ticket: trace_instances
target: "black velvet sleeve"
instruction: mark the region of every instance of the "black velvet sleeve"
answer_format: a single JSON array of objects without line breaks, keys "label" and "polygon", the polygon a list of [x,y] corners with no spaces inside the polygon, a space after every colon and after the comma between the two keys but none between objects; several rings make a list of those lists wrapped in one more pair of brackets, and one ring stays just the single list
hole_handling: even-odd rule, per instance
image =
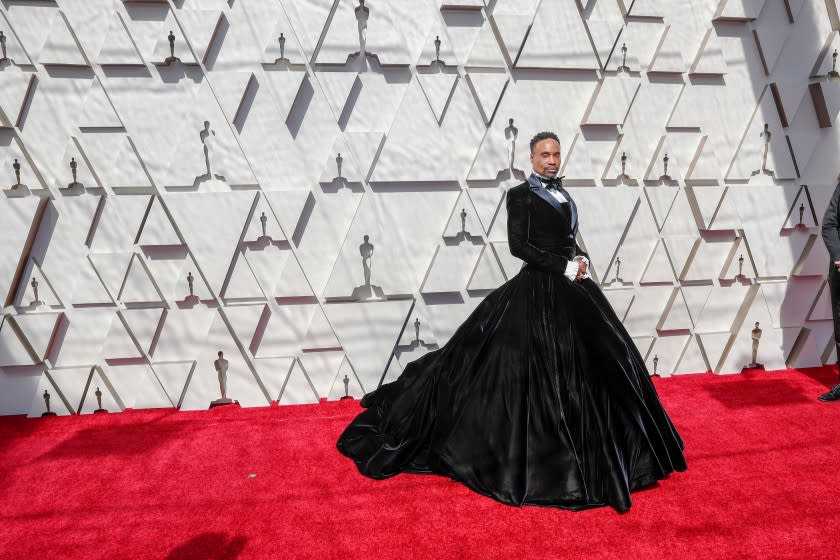
[{"label": "black velvet sleeve", "polygon": [[530,243],[529,236],[530,215],[527,198],[523,197],[521,192],[508,191],[506,201],[508,216],[507,224],[509,247],[511,254],[536,267],[550,272],[565,273],[568,260],[562,256],[543,250]]},{"label": "black velvet sleeve", "polygon": [[585,257],[591,264],[591,260],[588,254],[582,250],[576,240],[575,245],[575,255]]},{"label": "black velvet sleeve", "polygon": [[832,262],[840,261],[840,223],[838,223],[838,206],[840,203],[840,183],[836,187],[829,204],[825,212],[822,223],[822,237],[829,253]]}]

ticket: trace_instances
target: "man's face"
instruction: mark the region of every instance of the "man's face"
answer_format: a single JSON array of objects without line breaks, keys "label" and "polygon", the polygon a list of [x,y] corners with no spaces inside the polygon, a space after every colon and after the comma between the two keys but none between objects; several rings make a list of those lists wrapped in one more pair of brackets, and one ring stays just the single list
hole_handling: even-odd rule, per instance
[{"label": "man's face", "polygon": [[532,166],[535,172],[543,176],[552,177],[556,176],[559,170],[561,159],[559,143],[552,139],[545,139],[538,142],[534,147],[531,154],[531,160]]}]

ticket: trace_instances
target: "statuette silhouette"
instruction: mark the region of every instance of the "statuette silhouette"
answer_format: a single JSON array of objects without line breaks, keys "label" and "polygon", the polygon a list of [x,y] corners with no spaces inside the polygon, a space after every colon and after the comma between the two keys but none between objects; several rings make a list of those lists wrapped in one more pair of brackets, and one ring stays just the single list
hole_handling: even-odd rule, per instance
[{"label": "statuette silhouette", "polygon": [[345,394],[340,400],[350,399],[352,398],[349,394],[349,381],[350,381],[349,377],[346,373],[343,379],[343,382],[345,390]]},{"label": "statuette silhouette", "polygon": [[415,330],[415,341],[419,342],[420,340],[420,326],[421,322],[420,322],[419,318],[415,318],[414,326]]},{"label": "statuette silhouette", "polygon": [[338,178],[342,178],[342,174],[343,158],[340,152],[339,151],[336,158],[335,158],[337,170],[337,176]]},{"label": "statuette silhouette", "polygon": [[799,221],[798,225],[799,227],[803,227],[804,226],[803,221],[804,209],[805,211],[804,203],[801,203],[799,209]]},{"label": "statuette silhouette", "polygon": [[[211,129],[209,121],[204,121],[204,127],[199,133],[200,139],[203,145],[203,152],[205,161],[206,171],[203,175],[197,177],[195,181],[200,182],[209,180],[213,177],[220,180],[225,180],[224,175],[214,172],[211,167],[211,160],[217,160],[216,157],[214,142],[213,138],[216,136],[215,130]],[[214,154],[211,159],[211,152]]]},{"label": "statuette silhouette", "polygon": [[658,366],[659,358],[658,360],[658,355],[659,354],[655,355],[652,361],[653,361],[654,370],[653,373],[654,375],[658,375]]},{"label": "statuette silhouette", "polygon": [[835,49],[832,54],[832,70],[828,74],[828,78],[832,80],[840,80],[840,73],[838,73],[836,66],[837,65],[838,51],[839,50]]},{"label": "statuette silhouette", "polygon": [[357,21],[357,28],[360,47],[360,54],[364,54],[366,47],[366,35],[367,23],[370,13],[370,9],[365,4],[365,0],[359,0],[359,5],[354,10]]},{"label": "statuette silhouette", "polygon": [[616,262],[615,281],[622,281],[621,277],[620,276],[620,270],[621,262],[620,257],[616,257]]},{"label": "statuette silhouette", "polygon": [[739,265],[739,269],[738,276],[741,277],[743,276],[743,268],[744,260],[745,260],[743,255],[742,253],[739,257],[738,261]]},{"label": "statuette silhouette", "polygon": [[74,157],[71,158],[69,165],[71,172],[72,178],[72,182],[68,186],[68,188],[77,185],[77,167],[78,165]]},{"label": "statuette silhouette", "polygon": [[267,223],[268,219],[265,213],[266,212],[261,212],[260,220],[262,233],[262,236],[265,237],[267,236],[266,231]]},{"label": "statuette silhouette", "polygon": [[226,376],[228,367],[228,361],[223,356],[223,351],[218,351],[218,359],[214,361],[214,366],[218,374],[219,386],[222,399],[227,398]]},{"label": "statuette silhouette", "polygon": [[668,171],[669,163],[669,157],[667,153],[666,153],[663,158],[663,175],[659,178],[665,180],[671,179]]},{"label": "statuette silhouette", "polygon": [[518,135],[518,129],[514,124],[514,118],[509,118],[508,126],[505,129],[505,136],[508,142],[508,168],[512,171],[514,167],[514,160],[515,156],[516,142]]},{"label": "statuette silhouette", "polygon": [[764,149],[762,157],[762,165],[761,169],[766,171],[767,157],[768,159],[769,146],[772,134],[769,129],[769,124],[765,122],[763,130],[759,137],[764,137]]},{"label": "statuette silhouette", "polygon": [[627,157],[626,152],[622,152],[621,161],[621,174],[622,176],[626,176],[626,167]]},{"label": "statuette silhouette", "polygon": [[191,272],[192,271],[189,271],[187,277],[188,286],[189,290],[189,295],[190,297],[194,297],[194,278]]},{"label": "statuette silhouette", "polygon": [[278,39],[280,47],[280,60],[286,59],[285,58],[285,45],[286,39],[282,31]]},{"label": "statuette silhouette", "polygon": [[627,48],[626,43],[623,43],[621,48],[622,56],[622,63],[618,70],[620,72],[629,72],[630,70],[626,63]]},{"label": "statuette silhouette", "polygon": [[461,232],[466,234],[466,230],[465,225],[467,215],[466,211],[462,207],[462,211],[460,212],[461,224]]},{"label": "statuette silhouette", "polygon": [[359,247],[360,254],[362,258],[362,262],[364,274],[364,285],[370,287],[371,269],[371,263],[374,247],[372,243],[370,243],[368,235],[364,235],[364,241]]},{"label": "statuette silhouette", "polygon": [[214,406],[233,403],[233,401],[227,397],[227,374],[229,363],[224,357],[223,351],[218,351],[218,358],[214,362],[214,367],[217,373],[218,380],[221,398],[211,402],[211,408]]},{"label": "statuette silhouette", "polygon": [[42,394],[45,403],[46,411],[41,415],[42,417],[49,416],[56,416],[55,412],[51,411],[50,402],[51,396],[49,392],[45,389],[43,396]]},{"label": "statuette silhouette", "polygon": [[34,307],[39,306],[45,304],[39,298],[39,283],[35,277],[32,277],[30,284],[33,290],[34,298],[30,305]]},{"label": "statuette silhouette", "polygon": [[107,412],[107,410],[103,408],[102,403],[102,394],[103,394],[98,386],[97,387],[95,393],[94,393],[96,397],[97,401],[97,408],[94,412],[96,413]]},{"label": "statuette silhouette", "polygon": [[2,57],[0,57],[0,61],[3,61],[7,59],[6,36],[2,30],[0,30],[0,53],[2,53]]},{"label": "statuette silhouette", "polygon": [[436,54],[435,62],[440,63],[440,53],[441,41],[438,35],[436,35],[436,38],[434,42]]},{"label": "statuette silhouette", "polygon": [[765,123],[762,131],[758,136],[763,139],[764,143],[761,164],[759,168],[751,173],[751,177],[762,173],[771,176],[773,175],[773,171],[767,168],[767,162],[772,134],[769,128],[769,123]]},{"label": "statuette silhouette", "polygon": [[174,53],[175,40],[175,36],[172,30],[170,30],[168,37],[169,46],[170,50],[170,56],[164,61],[168,63],[176,60]]},{"label": "statuette silhouette", "polygon": [[759,367],[762,365],[757,362],[757,355],[759,344],[760,339],[762,334],[762,330],[759,326],[759,322],[755,322],[755,327],[751,330],[752,346],[752,362],[746,367],[754,368]]},{"label": "statuette silhouette", "polygon": [[17,158],[14,158],[13,168],[15,176],[15,183],[12,187],[15,188],[21,185],[21,166]]},{"label": "statuette silhouette", "polygon": [[370,241],[370,235],[363,235],[363,241],[359,246],[359,253],[363,270],[364,283],[354,288],[350,299],[367,299],[375,296],[379,298],[385,298],[384,293],[381,287],[376,285],[371,284],[372,258],[374,251],[374,246]]}]

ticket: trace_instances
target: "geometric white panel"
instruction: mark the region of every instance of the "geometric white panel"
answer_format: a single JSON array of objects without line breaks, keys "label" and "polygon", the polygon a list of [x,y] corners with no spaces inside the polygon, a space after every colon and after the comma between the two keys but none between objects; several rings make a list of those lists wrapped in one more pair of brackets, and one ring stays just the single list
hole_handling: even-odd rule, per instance
[{"label": "geometric white panel", "polygon": [[[32,394],[31,401],[27,401],[25,396],[9,388],[8,383],[3,384],[4,388],[3,395],[10,398],[19,397],[13,404],[8,405],[0,400],[4,411],[8,411],[7,414],[15,414],[16,407],[23,407],[16,413],[26,413],[28,417],[41,417],[46,410],[46,401],[44,397],[45,392],[49,398],[50,411],[60,416],[70,415],[74,412],[67,408],[61,394],[45,372],[39,369],[31,377],[27,375],[26,381],[34,380],[37,384]],[[20,380],[19,374],[14,377]]]},{"label": "geometric white panel", "polygon": [[[335,378],[335,382],[331,388],[328,396],[328,400],[338,400],[346,394],[356,399],[362,398],[365,393],[358,381],[352,368],[346,358],[342,362],[339,370]],[[346,388],[344,382],[346,377],[347,383]]]},{"label": "geometric white panel", "polygon": [[155,408],[166,408],[174,406],[167,395],[158,379],[148,364],[139,364],[116,365],[108,365],[107,377],[115,391],[126,408],[136,409]]},{"label": "geometric white panel", "polygon": [[699,344],[697,336],[692,336],[685,347],[677,365],[674,369],[673,374],[694,373],[709,371],[709,367]]},{"label": "geometric white panel", "polygon": [[277,401],[282,392],[291,371],[296,362],[295,357],[273,357],[271,358],[263,358],[254,360],[254,364],[269,394],[272,401]]},{"label": "geometric white panel", "polygon": [[[300,358],[300,362],[303,367],[319,398],[327,398],[331,390],[336,384],[340,384],[342,389],[344,388],[343,383],[338,380],[338,371],[342,364],[346,359],[343,351],[326,351],[324,352],[310,352],[302,354]],[[354,381],[354,385],[358,385],[358,382]],[[343,390],[340,396],[344,395]]]},{"label": "geometric white panel", "polygon": [[197,358],[197,354],[203,347],[208,335],[216,310],[200,305],[188,309],[169,309],[166,313],[160,336],[152,356],[156,362],[184,361],[191,361]]},{"label": "geometric white panel", "polygon": [[[77,413],[79,412],[90,378],[94,368],[90,367],[79,367],[75,368],[57,369],[50,371],[50,375],[56,387],[69,405],[72,412]],[[51,401],[56,400],[54,395]]]},{"label": "geometric white panel", "polygon": [[721,367],[722,372],[737,372],[752,362],[753,336],[753,331],[756,327],[754,323],[758,322],[761,333],[758,342],[757,362],[762,363],[767,370],[781,369],[785,367],[786,348],[791,346],[800,329],[796,327],[792,328],[773,328],[763,298],[757,297],[748,311],[740,328],[735,334],[734,341]]},{"label": "geometric white panel", "polygon": [[840,148],[840,88],[828,77],[839,42],[833,3],[750,0],[615,1],[440,0],[330,0],[127,2],[111,0],[63,0],[56,2],[4,2],[0,12],[7,57],[0,70],[0,287],[4,302],[0,328],[0,414],[41,414],[45,389],[59,412],[93,409],[98,385],[108,411],[147,406],[206,408],[219,390],[213,363],[220,349],[230,361],[230,394],[244,406],[338,399],[348,390],[355,398],[398,376],[411,361],[443,345],[488,293],[519,273],[523,263],[508,251],[506,192],[531,172],[529,139],[544,129],[560,136],[561,171],[580,212],[578,243],[592,257],[592,273],[645,357],[663,375],[704,371],[734,373],[749,356],[754,320],[762,325],[761,360],[768,366],[805,366],[835,359],[827,276],[830,258],[821,238],[822,218],[839,180],[835,158]]},{"label": "geometric white panel", "polygon": [[107,360],[112,360],[138,358],[142,358],[142,354],[131,338],[125,326],[118,315],[113,321],[102,351],[103,356]]},{"label": "geometric white panel", "polygon": [[[325,311],[348,357],[365,392],[373,391],[378,385],[407,316],[411,304],[409,300],[366,303],[342,303],[325,305]],[[361,323],[369,326],[364,332],[360,332],[356,326]]]},{"label": "geometric white panel", "polygon": [[752,290],[748,287],[736,284],[724,288],[720,287],[713,288],[698,319],[695,319],[695,332],[704,333],[711,333],[728,332],[737,315],[744,300]]},{"label": "geometric white panel", "polygon": [[0,368],[0,409],[6,414],[27,414],[31,416],[40,416],[45,410],[45,403],[43,399],[44,390],[47,389],[51,397],[50,405],[53,411],[69,413],[62,404],[57,392],[46,377],[43,367],[39,366],[13,368]]},{"label": "geometric white panel", "polygon": [[485,245],[469,281],[467,288],[469,290],[485,290],[498,288],[505,282],[505,278],[494,252],[490,245]]},{"label": "geometric white panel", "polygon": [[807,315],[817,296],[823,280],[818,277],[808,277],[806,278],[795,278],[788,282],[770,282],[762,284],[760,292],[764,298],[770,313],[773,326],[777,328],[783,327],[803,325],[807,319]]},{"label": "geometric white panel", "polygon": [[304,371],[300,366],[299,362],[295,361],[284,384],[282,391],[278,400],[279,404],[313,404],[318,402],[318,396]]},{"label": "geometric white panel", "polygon": [[780,233],[799,189],[799,186],[742,186],[730,187],[729,191],[737,207],[754,262],[760,277],[777,276],[788,276],[799,259],[809,236],[796,230],[781,238]]},{"label": "geometric white panel", "polygon": [[466,287],[470,274],[474,269],[483,246],[465,242],[458,245],[443,245],[439,246],[420,291],[424,293],[441,292],[457,292]]},{"label": "geometric white panel", "polygon": [[0,367],[6,367],[21,364],[32,364],[36,363],[24,345],[24,340],[22,340],[14,329],[9,319],[4,318],[0,324]]},{"label": "geometric white panel", "polygon": [[162,207],[162,199],[156,196],[152,201],[151,206],[147,214],[144,218],[142,229],[138,235],[137,243],[140,245],[179,245],[181,242],[170,221],[166,215]]},{"label": "geometric white panel", "polygon": [[646,364],[650,373],[659,375],[663,377],[668,377],[673,373],[679,360],[683,353],[687,343],[690,342],[690,335],[672,335],[658,337],[647,357]]},{"label": "geometric white panel", "polygon": [[21,253],[25,244],[38,203],[36,199],[31,197],[22,199],[12,199],[0,198],[0,237],[4,241],[0,250],[0,294],[8,294],[10,289],[14,274],[19,262]]},{"label": "geometric white panel", "polygon": [[[369,267],[370,285],[380,287],[385,294],[403,294],[412,292],[418,288],[433,256],[437,241],[449,217],[449,213],[459,193],[455,191],[405,192],[398,196],[394,193],[366,193],[347,236],[347,240],[327,286],[326,295],[333,297],[353,297],[354,291],[366,287],[365,270]],[[362,260],[365,254],[371,254],[368,261]]]},{"label": "geometric white panel", "polygon": [[586,29],[576,5],[568,2],[556,4],[542,3],[535,16],[533,25],[529,31],[527,40],[519,55],[516,67],[525,68],[555,68],[598,69],[599,64]]},{"label": "geometric white panel", "polygon": [[95,368],[89,382],[88,387],[80,407],[80,414],[86,414],[93,413],[97,410],[102,409],[111,412],[121,412],[123,407],[120,406],[111,390],[107,381],[100,373],[98,369]]},{"label": "geometric white panel", "polygon": [[74,309],[72,317],[64,316],[50,354],[53,365],[59,367],[94,365],[102,354],[107,336],[116,315],[113,310],[93,308],[87,309]]},{"label": "geometric white panel", "polygon": [[119,294],[119,299],[125,303],[138,302],[151,303],[153,302],[162,303],[160,295],[144,265],[143,260],[140,256],[135,254],[130,264]]},{"label": "geometric white panel", "polygon": [[165,200],[174,218],[203,271],[214,293],[220,293],[223,282],[238,242],[242,236],[247,217],[253,206],[255,197],[253,193],[212,193],[170,196]]},{"label": "geometric white panel", "polygon": [[184,390],[187,382],[195,367],[195,362],[170,362],[166,363],[151,364],[156,376],[165,390],[169,400],[175,405],[179,405]]},{"label": "geometric white panel", "polygon": [[636,295],[627,315],[624,320],[625,327],[632,336],[654,335],[659,324],[662,314],[672,295],[674,288],[670,286],[650,286],[636,290]]}]

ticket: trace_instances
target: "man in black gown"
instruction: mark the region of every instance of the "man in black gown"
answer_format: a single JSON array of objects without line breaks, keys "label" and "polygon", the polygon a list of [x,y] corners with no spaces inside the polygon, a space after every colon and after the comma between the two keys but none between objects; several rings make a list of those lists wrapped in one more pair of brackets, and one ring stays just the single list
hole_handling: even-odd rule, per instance
[{"label": "man in black gown", "polygon": [[[822,227],[822,236],[831,260],[828,273],[828,287],[830,291],[835,343],[838,361],[840,364],[840,183],[837,184],[823,218]],[[819,396],[819,400],[825,402],[840,400],[840,384],[836,384],[830,391]]]},{"label": "man in black gown", "polygon": [[461,325],[444,346],[408,364],[399,378],[366,395],[360,404],[366,408],[346,427],[337,444],[339,451],[353,459],[362,474],[379,480],[403,472],[440,474],[457,480],[474,490],[507,504],[551,506],[574,510],[607,505],[624,512],[631,506],[630,492],[685,469],[683,443],[661,405],[641,355],[596,283],[589,277],[588,256],[577,244],[578,213],[574,202],[557,177],[560,164],[560,144],[554,133],[540,133],[531,140],[531,159],[535,173],[507,193],[508,232],[510,252],[526,262],[519,273],[488,295]]}]

